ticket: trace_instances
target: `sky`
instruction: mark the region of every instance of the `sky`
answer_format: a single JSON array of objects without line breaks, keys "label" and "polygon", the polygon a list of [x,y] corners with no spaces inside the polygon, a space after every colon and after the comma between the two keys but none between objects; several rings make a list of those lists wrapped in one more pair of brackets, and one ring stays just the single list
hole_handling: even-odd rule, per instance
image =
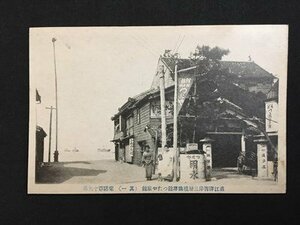
[{"label": "sky", "polygon": [[[100,156],[96,154],[98,148],[109,148],[114,150],[113,140],[113,123],[110,119],[129,98],[150,88],[156,69],[158,59],[165,49],[177,50],[183,59],[188,57],[198,44],[212,47],[217,46],[230,50],[230,54],[222,60],[239,61],[248,61],[250,55],[253,61],[269,72],[280,78],[286,76],[287,44],[287,26],[268,26],[264,25],[250,26],[243,26],[191,26],[157,27],[92,27],[30,28],[30,91],[37,89],[42,99],[42,104],[35,104],[35,99],[30,99],[36,109],[30,113],[35,114],[37,124],[42,127],[49,135],[49,111],[46,107],[55,106],[55,91],[53,45],[51,40],[54,36],[57,40],[55,43],[57,71],[59,120],[58,149],[63,160],[75,159],[63,150],[76,148],[80,150],[80,159],[93,159]],[[55,111],[53,111],[52,132],[52,153],[55,146]],[[45,150],[48,151],[48,135],[45,140]]]}]

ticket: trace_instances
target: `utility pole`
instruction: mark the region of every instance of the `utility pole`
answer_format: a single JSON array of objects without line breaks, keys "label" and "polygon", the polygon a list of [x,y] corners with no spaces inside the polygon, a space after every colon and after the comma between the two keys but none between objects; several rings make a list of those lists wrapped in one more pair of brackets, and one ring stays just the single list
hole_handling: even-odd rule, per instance
[{"label": "utility pole", "polygon": [[58,150],[58,109],[57,92],[57,79],[56,62],[55,45],[56,38],[52,38],[53,47],[54,59],[54,64],[55,80],[55,91],[56,107],[56,145],[54,155],[54,162],[58,162],[58,153],[59,155]]},{"label": "utility pole", "polygon": [[46,107],[46,109],[50,109],[50,118],[49,133],[49,146],[48,159],[49,164],[51,161],[51,141],[52,125],[52,110],[55,109],[55,108],[51,106],[52,107]]},{"label": "utility pole", "polygon": [[178,157],[177,134],[177,113],[178,95],[178,78],[177,69],[178,65],[176,60],[175,69],[175,75],[174,82],[175,80],[174,93],[174,111],[173,120],[174,118],[173,127],[173,140],[174,158],[174,174],[175,180],[176,182],[178,178],[177,174],[178,166]]},{"label": "utility pole", "polygon": [[155,161],[154,165],[154,169],[153,174],[155,174],[156,170],[157,160],[158,156],[157,158],[158,154],[158,131],[156,128],[155,133],[155,148],[154,163]]},{"label": "utility pole", "polygon": [[162,149],[166,144],[166,114],[165,110],[166,106],[165,99],[165,87],[164,70],[164,66],[162,65],[160,65],[158,69],[158,73],[160,80],[160,93],[161,111],[161,122],[162,140]]}]

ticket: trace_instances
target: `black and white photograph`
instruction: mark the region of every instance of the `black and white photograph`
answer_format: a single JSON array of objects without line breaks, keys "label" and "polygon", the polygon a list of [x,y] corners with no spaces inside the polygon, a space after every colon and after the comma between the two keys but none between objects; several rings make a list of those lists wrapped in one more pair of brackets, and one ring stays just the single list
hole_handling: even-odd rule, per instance
[{"label": "black and white photograph", "polygon": [[83,27],[34,27],[29,30],[29,56],[30,102],[28,163],[28,194],[105,194],[170,193],[174,194],[209,193],[219,194],[228,193],[286,193],[286,105],[288,45],[288,25],[203,25],[199,26]]}]

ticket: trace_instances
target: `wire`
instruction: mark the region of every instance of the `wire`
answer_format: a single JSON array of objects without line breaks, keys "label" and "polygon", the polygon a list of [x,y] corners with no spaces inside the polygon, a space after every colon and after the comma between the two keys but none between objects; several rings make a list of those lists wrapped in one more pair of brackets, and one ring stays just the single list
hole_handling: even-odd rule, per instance
[{"label": "wire", "polygon": [[132,35],[130,35],[133,39],[139,43],[139,45],[148,50],[153,56],[157,57],[156,53],[154,53],[151,49],[146,46],[136,37]]},{"label": "wire", "polygon": [[181,35],[181,33],[178,38],[172,51],[173,54],[175,50],[176,49],[180,39]]},{"label": "wire", "polygon": [[150,53],[154,56],[156,57],[157,56],[153,51],[143,44],[140,40],[135,37],[130,35],[140,46],[144,48],[148,51],[150,52],[148,53]]},{"label": "wire", "polygon": [[147,40],[148,39],[144,37],[140,35],[141,36],[136,35],[136,39],[137,38],[146,46],[150,48],[151,48],[152,51],[156,54],[160,55],[161,54],[159,50],[158,52],[158,50],[153,48],[153,45],[152,48],[150,46]]},{"label": "wire", "polygon": [[268,118],[264,118],[267,120],[275,123],[277,123],[279,122]]},{"label": "wire", "polygon": [[62,43],[63,44],[64,44],[66,48],[70,50],[71,48],[71,46],[65,42],[63,38],[62,39],[60,35],[56,35],[57,39],[59,39]]},{"label": "wire", "polygon": [[181,41],[174,54],[177,53],[184,39],[185,39],[185,35],[184,35]]},{"label": "wire", "polygon": [[[139,35],[141,36],[137,36],[142,40],[142,42],[143,40],[146,45],[150,45],[148,41],[147,37],[146,37],[142,35]],[[153,49],[156,53],[160,54],[160,50],[159,50],[156,48],[157,49]]]}]

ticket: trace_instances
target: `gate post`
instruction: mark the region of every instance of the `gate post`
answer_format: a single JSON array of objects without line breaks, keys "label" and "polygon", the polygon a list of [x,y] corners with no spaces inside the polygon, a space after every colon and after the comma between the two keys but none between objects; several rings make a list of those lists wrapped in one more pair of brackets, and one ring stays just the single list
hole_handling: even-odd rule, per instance
[{"label": "gate post", "polygon": [[257,143],[257,177],[260,178],[267,178],[268,176],[268,172],[267,155],[267,149],[268,151],[267,144],[267,140],[262,138],[253,141],[256,143]]},{"label": "gate post", "polygon": [[245,139],[245,132],[243,128],[241,138],[241,152],[244,152],[244,154],[246,150]]},{"label": "gate post", "polygon": [[204,151],[205,159],[205,163],[206,179],[209,180],[210,180],[211,176],[212,164],[212,142],[215,140],[208,138],[210,137],[205,137],[205,138],[200,140],[200,141],[198,142],[203,143],[202,150]]}]

